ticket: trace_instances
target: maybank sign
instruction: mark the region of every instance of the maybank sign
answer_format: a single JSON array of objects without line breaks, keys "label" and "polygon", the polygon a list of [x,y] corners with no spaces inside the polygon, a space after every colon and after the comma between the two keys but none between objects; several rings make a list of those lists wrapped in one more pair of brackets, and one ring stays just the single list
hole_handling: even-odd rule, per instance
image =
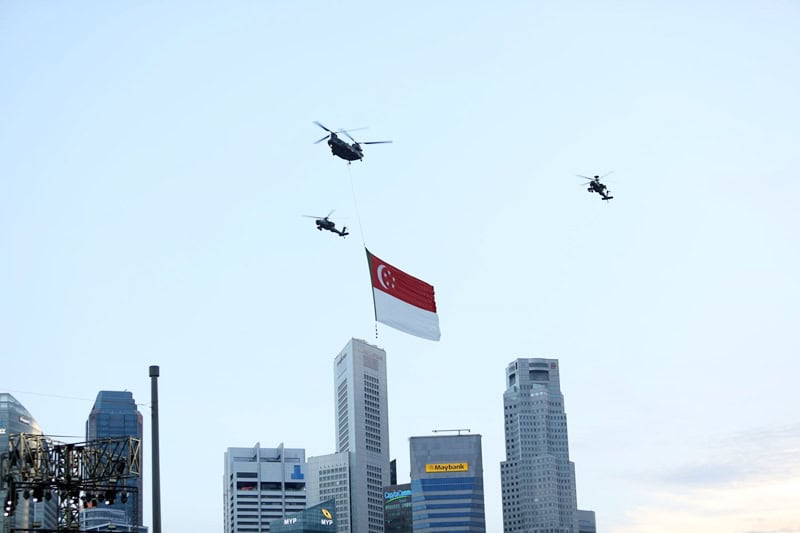
[{"label": "maybank sign", "polygon": [[464,472],[468,471],[468,463],[463,462],[461,463],[454,463],[432,464],[426,464],[425,469],[426,473],[435,473],[458,472]]}]

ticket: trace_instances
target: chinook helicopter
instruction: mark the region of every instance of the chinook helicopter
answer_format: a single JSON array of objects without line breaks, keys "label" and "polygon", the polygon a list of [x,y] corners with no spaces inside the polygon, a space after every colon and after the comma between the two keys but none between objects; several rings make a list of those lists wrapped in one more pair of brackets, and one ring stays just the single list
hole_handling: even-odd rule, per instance
[{"label": "chinook helicopter", "polygon": [[612,173],[610,171],[602,176],[595,175],[593,178],[581,175],[576,175],[579,177],[588,180],[584,185],[588,185],[587,192],[599,194],[604,201],[608,201],[614,197],[609,194],[611,191],[600,180]]},{"label": "chinook helicopter", "polygon": [[[327,143],[330,148],[333,155],[348,161],[348,164],[356,160],[362,160],[364,156],[362,147],[361,145],[393,143],[390,141],[371,141],[358,143],[348,132],[356,130],[341,130],[333,131],[317,121],[313,121],[316,125],[328,132],[328,134],[314,143],[315,144],[319,143],[327,139]],[[353,142],[349,143],[338,136],[341,132],[345,135]]]},{"label": "chinook helicopter", "polygon": [[322,217],[315,216],[309,215],[302,215],[305,217],[311,218],[315,218],[316,227],[320,231],[325,230],[330,231],[337,234],[342,237],[346,237],[349,233],[346,226],[340,230],[336,228],[335,223],[328,218],[333,214],[334,210],[331,210],[326,216]]}]

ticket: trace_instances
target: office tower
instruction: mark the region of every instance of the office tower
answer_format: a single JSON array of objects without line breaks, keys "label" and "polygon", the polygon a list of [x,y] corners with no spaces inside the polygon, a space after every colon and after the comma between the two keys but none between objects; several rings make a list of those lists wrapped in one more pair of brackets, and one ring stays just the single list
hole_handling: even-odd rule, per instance
[{"label": "office tower", "polygon": [[[28,491],[18,490],[16,504],[13,515],[5,517],[2,512],[4,505],[0,509],[0,533],[13,529],[17,531],[33,530],[33,528],[50,529],[55,529],[57,525],[57,498],[35,502]],[[9,393],[0,393],[0,456],[9,451],[9,436],[24,433],[36,435],[43,435],[40,426],[26,408]],[[8,483],[3,478],[0,482],[0,498],[5,499],[8,493]],[[23,496],[28,492],[28,498]]]},{"label": "office tower", "polygon": [[506,369],[506,388],[504,400],[506,459],[501,464],[501,483],[504,529],[505,533],[577,533],[578,529],[575,472],[574,465],[569,459],[566,417],[562,393],[560,389],[558,360],[541,358],[521,358],[512,362]]},{"label": "office tower", "polygon": [[484,501],[481,435],[469,434],[410,437],[410,454],[413,532],[457,531],[462,532],[486,532]]},{"label": "office tower", "polygon": [[385,533],[413,533],[412,506],[412,494],[410,482],[405,484],[394,484],[384,488],[384,520],[385,524],[384,529]]},{"label": "office tower", "polygon": [[306,465],[307,489],[307,504],[312,505],[328,501],[334,501],[336,520],[336,533],[351,533],[350,517],[351,513],[351,503],[350,499],[351,491],[350,477],[351,465],[351,452],[341,452],[322,456],[308,457]]},{"label": "office tower", "polygon": [[[143,436],[142,416],[138,409],[131,392],[125,391],[100,391],[97,395],[96,400],[87,420],[86,425],[86,440],[90,441],[111,438],[129,437],[141,440]],[[143,479],[141,475],[134,480],[125,480],[126,485],[135,488],[128,493],[124,504],[119,497],[111,506],[112,509],[123,509],[128,520],[116,525],[119,530],[124,530],[122,526],[131,525],[142,528],[143,520]],[[82,515],[82,519],[91,522],[102,521],[102,516],[92,517],[93,513],[109,517],[102,506],[94,508],[87,508]]]},{"label": "office tower", "polygon": [[285,518],[275,520],[270,523],[270,533],[336,533],[336,524],[337,518],[335,513],[333,500],[328,500],[317,505],[309,507],[302,511],[288,514]]},{"label": "office tower", "polygon": [[224,512],[225,518],[224,533],[268,533],[270,521],[285,517],[289,513],[304,510],[306,503],[305,449],[284,448],[282,443],[276,448],[263,448],[257,443],[253,448],[228,448],[224,455]]},{"label": "office tower", "polygon": [[334,360],[334,399],[336,407],[336,452],[350,452],[350,517],[351,533],[383,533],[383,487],[390,484],[390,470],[386,354],[384,350],[357,339],[351,339]]},{"label": "office tower", "polygon": [[578,509],[577,513],[579,528],[579,533],[596,533],[596,527],[595,512],[590,510],[582,510]]}]

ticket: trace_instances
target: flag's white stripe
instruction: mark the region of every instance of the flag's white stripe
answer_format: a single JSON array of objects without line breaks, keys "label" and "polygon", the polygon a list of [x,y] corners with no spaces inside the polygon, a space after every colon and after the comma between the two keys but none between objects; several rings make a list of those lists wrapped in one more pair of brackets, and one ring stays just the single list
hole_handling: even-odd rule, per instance
[{"label": "flag's white stripe", "polygon": [[431,340],[440,340],[440,335],[438,317],[436,313],[417,307],[373,287],[376,316],[377,321],[407,333]]}]

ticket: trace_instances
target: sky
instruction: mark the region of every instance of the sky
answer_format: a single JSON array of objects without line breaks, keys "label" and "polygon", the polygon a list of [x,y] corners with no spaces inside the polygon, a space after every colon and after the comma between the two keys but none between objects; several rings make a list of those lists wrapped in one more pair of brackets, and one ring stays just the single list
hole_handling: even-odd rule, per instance
[{"label": "sky", "polygon": [[[302,447],[310,457],[334,452],[333,358],[351,338],[363,339],[388,353],[390,452],[398,460],[399,482],[408,481],[408,437],[459,427],[482,435],[487,532],[502,532],[499,462],[505,458],[502,399],[505,367],[517,357],[559,358],[579,508],[595,510],[599,531],[621,533],[675,531],[800,532],[800,391],[797,387],[800,309],[799,183],[800,153],[800,5],[790,1],[520,2],[192,1],[1,1],[0,19],[0,391],[13,393],[48,433],[66,442],[83,440],[85,421],[99,390],[131,390],[145,419],[145,524],[150,526],[150,365],[158,365],[163,530],[214,533],[222,529],[223,454],[229,446]],[[365,249],[435,286],[441,341],[420,339],[375,323]],[[392,144],[366,146],[364,160],[350,165],[330,154],[315,120],[333,129],[367,127],[352,134],[360,141],[393,140]],[[312,218],[334,209],[333,220],[352,231],[346,239],[315,230]],[[588,193],[578,175],[607,174],[612,202]]]}]

